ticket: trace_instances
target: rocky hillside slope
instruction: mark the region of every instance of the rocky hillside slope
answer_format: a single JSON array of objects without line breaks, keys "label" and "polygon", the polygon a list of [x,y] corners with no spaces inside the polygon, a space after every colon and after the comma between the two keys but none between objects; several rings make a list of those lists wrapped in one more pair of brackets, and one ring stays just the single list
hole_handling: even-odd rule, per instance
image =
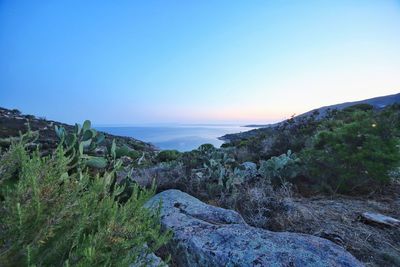
[{"label": "rocky hillside slope", "polygon": [[[63,126],[68,131],[72,131],[74,126],[59,122],[48,120],[44,118],[38,118],[32,115],[27,115],[21,114],[21,112],[15,109],[11,110],[0,107],[0,147],[4,148],[8,146],[13,138],[18,137],[21,133],[25,133],[29,129],[32,131],[38,131],[39,135],[39,139],[36,141],[41,147],[41,151],[48,151],[55,148],[58,142],[58,139],[54,130],[55,126]],[[118,146],[122,146],[125,145],[138,151],[142,151],[151,152],[157,149],[151,144],[129,137],[117,136],[105,133],[105,142],[108,146],[114,138]]]},{"label": "rocky hillside slope", "polygon": [[[363,104],[367,104],[372,106],[376,109],[381,109],[385,107],[396,103],[400,103],[400,93],[396,94],[377,97],[358,101],[348,102],[317,108],[294,117],[294,121],[300,121],[305,118],[313,114],[318,114],[317,117],[322,118],[327,115],[328,112],[334,110],[342,110],[346,108],[351,106]],[[258,124],[246,125],[246,127],[258,127],[258,129],[248,131],[234,134],[228,134],[220,137],[221,140],[228,141],[234,141],[246,138],[254,137],[267,131],[267,130],[263,128],[275,128],[280,126],[284,121],[273,124],[257,125]]]},{"label": "rocky hillside slope", "polygon": [[[172,242],[148,259],[153,261],[172,257],[171,266],[219,266],[228,264],[234,266],[364,266],[400,266],[400,231],[400,210],[399,183],[394,181],[374,194],[356,196],[332,194],[306,194],[311,188],[302,175],[300,180],[286,180],[298,167],[302,170],[308,166],[300,163],[293,154],[280,152],[267,156],[258,147],[265,146],[269,152],[273,143],[282,150],[282,144],[299,140],[306,143],[301,137],[312,138],[314,132],[307,129],[318,127],[305,121],[301,132],[286,130],[287,136],[278,130],[275,142],[246,143],[242,142],[218,149],[206,144],[191,152],[179,153],[173,157],[155,157],[146,164],[135,165],[128,161],[123,170],[117,172],[118,182],[149,187],[155,183],[159,193],[148,204],[148,208],[162,200],[161,217],[162,227],[175,233]],[[54,130],[55,124],[71,131],[73,126],[21,114],[16,110],[0,109],[0,141],[4,148],[21,131],[33,130],[39,132],[38,142],[42,151],[50,151],[58,143]],[[156,155],[154,146],[131,138],[106,135],[108,142],[115,138],[119,145],[128,145],[136,150],[149,152]],[[400,106],[390,112],[395,122],[400,118]],[[385,129],[398,129],[398,122]],[[281,184],[275,180],[280,177]]]}]

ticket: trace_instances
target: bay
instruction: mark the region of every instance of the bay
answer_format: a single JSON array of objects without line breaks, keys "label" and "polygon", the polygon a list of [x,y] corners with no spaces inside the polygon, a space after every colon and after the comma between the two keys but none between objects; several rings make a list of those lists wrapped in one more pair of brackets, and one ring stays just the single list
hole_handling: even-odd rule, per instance
[{"label": "bay", "polygon": [[251,130],[252,128],[235,125],[179,125],[177,126],[135,126],[113,127],[96,127],[96,129],[115,135],[132,137],[139,140],[152,143],[157,147],[161,149],[175,149],[179,151],[190,151],[197,148],[201,145],[207,143],[212,144],[216,147],[220,147],[224,142],[217,138],[226,134],[243,132]]}]

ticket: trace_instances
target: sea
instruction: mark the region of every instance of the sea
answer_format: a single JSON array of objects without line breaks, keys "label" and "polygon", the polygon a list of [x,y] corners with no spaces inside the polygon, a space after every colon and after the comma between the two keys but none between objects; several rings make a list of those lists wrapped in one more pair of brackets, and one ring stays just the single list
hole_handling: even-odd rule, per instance
[{"label": "sea", "polygon": [[207,143],[212,144],[216,147],[219,147],[225,142],[217,139],[225,134],[238,133],[251,130],[253,128],[236,125],[177,125],[175,126],[129,126],[121,127],[94,127],[98,130],[115,135],[132,137],[139,140],[151,143],[160,149],[174,149],[182,152],[186,151],[190,151],[197,148],[201,145]]}]

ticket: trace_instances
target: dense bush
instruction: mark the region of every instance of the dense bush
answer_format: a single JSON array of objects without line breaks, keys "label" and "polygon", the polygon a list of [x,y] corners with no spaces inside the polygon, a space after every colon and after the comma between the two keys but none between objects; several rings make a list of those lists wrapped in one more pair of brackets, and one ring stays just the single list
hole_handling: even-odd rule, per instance
[{"label": "dense bush", "polygon": [[127,156],[134,160],[138,159],[141,155],[141,153],[128,147],[129,146],[123,145],[125,146],[117,147],[116,150],[116,158],[120,158],[124,156]]},{"label": "dense bush", "polygon": [[312,144],[302,152],[301,156],[307,169],[307,174],[321,190],[326,189],[332,192],[346,193],[359,192],[369,192],[374,191],[390,181],[389,172],[399,165],[400,156],[399,151],[398,126],[399,128],[398,111],[394,107],[386,112],[375,112],[364,105],[359,107],[354,107],[346,109],[338,113],[330,119],[326,120],[321,123],[318,131],[312,139]]},{"label": "dense bush", "polygon": [[160,162],[167,162],[175,160],[179,158],[181,154],[179,151],[175,150],[163,150],[157,154],[156,159]]},{"label": "dense bush", "polygon": [[395,168],[400,166],[399,144],[400,130],[400,105],[392,105],[378,110],[369,104],[361,104],[348,107],[342,110],[328,110],[322,114],[315,112],[309,115],[292,118],[275,126],[259,129],[244,139],[237,139],[230,143],[228,147],[233,150],[234,157],[239,163],[246,161],[261,162],[261,170],[265,169],[266,164],[278,160],[286,151],[290,150],[296,153],[302,161],[297,164],[302,170],[297,172],[291,182],[306,194],[323,192],[334,193],[368,193],[377,191],[390,182],[390,178],[394,179]]},{"label": "dense bush", "polygon": [[10,149],[0,157],[0,193],[1,197],[0,218],[0,266],[127,266],[149,253],[157,249],[168,240],[169,234],[161,233],[157,214],[152,214],[142,206],[153,194],[155,190],[142,190],[135,186],[131,196],[122,204],[116,201],[123,188],[113,185],[114,170],[95,175],[87,170],[71,172],[71,158],[66,156],[61,145],[51,156],[41,157],[38,151],[28,153],[23,141],[12,145]]}]

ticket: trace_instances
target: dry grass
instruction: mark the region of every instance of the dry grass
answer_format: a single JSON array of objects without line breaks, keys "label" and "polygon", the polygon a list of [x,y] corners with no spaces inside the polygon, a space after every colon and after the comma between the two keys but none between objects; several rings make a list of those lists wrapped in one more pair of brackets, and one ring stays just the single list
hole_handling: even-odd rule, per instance
[{"label": "dry grass", "polygon": [[[359,214],[367,211],[380,213],[400,219],[400,201],[398,196],[370,200],[344,197],[329,198],[325,197],[313,198],[289,198],[275,195],[267,196],[253,188],[248,194],[252,196],[245,205],[241,207],[240,211],[249,224],[275,231],[286,231],[310,234],[328,239],[343,247],[368,266],[400,266],[400,228],[384,227],[366,224],[360,220]],[[271,201],[275,203],[266,203],[267,199]]]}]

